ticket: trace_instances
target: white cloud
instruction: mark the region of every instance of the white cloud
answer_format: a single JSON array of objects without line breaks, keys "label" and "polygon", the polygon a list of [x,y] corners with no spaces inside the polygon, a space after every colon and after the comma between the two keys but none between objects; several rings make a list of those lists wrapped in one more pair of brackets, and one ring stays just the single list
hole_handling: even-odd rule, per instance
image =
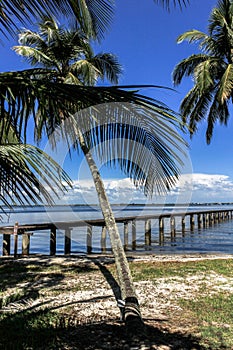
[{"label": "white cloud", "polygon": [[[135,203],[174,203],[205,202],[233,202],[233,182],[227,175],[215,174],[206,174],[197,173],[193,174],[182,174],[175,188],[165,196],[155,196],[151,199],[146,198],[141,190],[137,190],[129,178],[119,179],[112,179],[104,180],[106,191],[111,203],[126,203],[124,204]],[[62,198],[61,203],[72,204],[76,203],[81,204],[94,204],[98,202],[93,180],[86,180],[74,181],[72,190],[69,190],[67,194]]]},{"label": "white cloud", "polygon": [[175,190],[181,193],[190,190],[192,191],[192,202],[229,202],[233,201],[233,182],[229,176],[220,174],[211,174],[195,173],[193,174],[181,175],[180,183]]}]

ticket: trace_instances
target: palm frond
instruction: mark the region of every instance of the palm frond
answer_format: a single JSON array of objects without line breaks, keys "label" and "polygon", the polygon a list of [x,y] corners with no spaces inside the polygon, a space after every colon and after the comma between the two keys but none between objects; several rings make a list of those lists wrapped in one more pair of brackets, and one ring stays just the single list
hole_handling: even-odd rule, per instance
[{"label": "palm frond", "polygon": [[[157,102],[161,106],[160,102],[146,96],[142,96],[135,91],[144,86],[122,86],[102,87],[78,86],[67,84],[58,84],[51,81],[52,72],[45,69],[31,69],[18,72],[6,72],[0,74],[0,110],[3,109],[11,116],[14,125],[18,125],[21,137],[26,130],[28,119],[32,112],[36,123],[36,116],[35,112],[38,105],[42,118],[46,124],[50,118],[50,124],[55,126],[60,123],[61,119],[60,112],[64,110],[80,111],[82,109],[105,102],[133,102],[153,108],[157,106]],[[151,85],[147,87],[159,87]]]},{"label": "palm frond", "polygon": [[194,109],[190,110],[189,117],[189,125],[190,135],[192,136],[197,130],[197,125],[199,122],[204,120],[210,107],[213,97],[212,98],[212,94],[209,90],[209,92],[201,93],[195,104]]},{"label": "palm frond", "polygon": [[106,31],[109,27],[112,21],[114,5],[114,0],[91,0],[93,1],[85,0],[52,0],[44,1],[40,0],[34,1],[26,0],[22,2],[15,0],[2,0],[0,7],[0,19],[1,31],[6,34],[14,35],[18,25],[17,23],[25,24],[36,18],[46,15],[54,15],[55,17],[59,14],[63,14],[67,16],[71,15],[71,14],[75,16],[78,24],[81,28],[90,38],[94,38],[100,40],[103,38]]},{"label": "palm frond", "polygon": [[176,65],[173,71],[172,76],[173,80],[173,84],[176,86],[180,84],[183,77],[193,75],[195,70],[197,66],[203,62],[204,62],[209,59],[209,56],[204,54],[194,54],[185,59],[184,59]]},{"label": "palm frond", "polygon": [[232,60],[231,55],[231,49],[233,42],[233,36],[232,21],[233,13],[232,4],[228,1],[221,2],[221,0],[218,5],[218,8],[214,8],[210,15],[209,24],[208,30],[215,43],[213,47],[215,54],[219,57],[226,57],[229,63]]},{"label": "palm frond", "polygon": [[[115,0],[91,0],[93,1],[87,0],[68,0],[69,5],[76,17],[79,24],[84,32],[87,36],[98,40],[102,40],[105,34],[108,30],[113,19]],[[64,4],[67,2],[63,0]]]},{"label": "palm frond", "polygon": [[175,8],[177,5],[182,9],[183,5],[185,7],[189,4],[189,0],[154,0],[155,3],[163,6],[169,11],[170,11],[171,6],[171,2]]},{"label": "palm frond", "polygon": [[48,56],[44,53],[41,51],[31,47],[19,45],[20,46],[14,46],[13,49],[17,54],[22,56],[26,57],[32,66],[39,65],[37,64],[41,64],[44,66],[51,66],[52,64],[54,65],[49,56]]},{"label": "palm frond", "polygon": [[[129,176],[135,176],[140,186],[145,186],[145,192],[151,193],[155,187],[160,188],[160,192],[171,187],[178,175],[182,160],[176,155],[176,151],[182,152],[185,147],[181,137],[172,128],[174,127],[180,129],[182,125],[179,116],[163,104],[156,100],[140,94],[137,90],[140,86],[91,87],[52,83],[44,79],[36,80],[36,73],[42,75],[43,70],[35,70],[35,76],[32,69],[24,72],[4,73],[0,75],[0,93],[3,98],[0,101],[0,106],[6,109],[13,119],[13,124],[18,126],[20,134],[26,136],[27,124],[32,111],[39,109],[39,113],[34,115],[35,128],[40,138],[44,130],[53,137],[55,129],[60,126],[64,120],[69,119],[70,113],[78,112],[84,115],[81,111],[92,106],[93,116],[99,104],[104,104],[106,109],[105,116],[97,113],[100,124],[106,118],[106,125],[115,123],[119,126],[124,123],[131,130],[130,135],[137,131],[141,135],[139,140],[143,148],[152,154],[154,158],[153,162],[148,161],[136,151],[136,146],[128,165],[124,167],[121,160],[120,164],[125,172],[129,166],[130,162],[134,163],[138,162],[146,177],[139,179],[136,170],[129,170]],[[84,134],[88,130],[95,130],[96,126],[94,122],[95,118],[84,116],[82,122],[79,119],[79,126]],[[120,104],[130,103],[131,112],[127,112],[127,108],[120,111],[119,107],[112,110],[108,107],[111,102],[116,102]],[[100,128],[95,140],[93,132],[91,138],[94,142],[99,143],[98,137],[103,138],[104,131],[110,131],[107,125],[105,130]],[[115,154],[114,159],[125,159],[125,153],[129,153],[129,149],[125,146],[120,154]],[[157,180],[158,172],[163,176],[163,185]],[[133,154],[138,154],[137,158]]]},{"label": "palm frond", "polygon": [[230,115],[228,107],[226,101],[222,102],[224,103],[219,103],[219,101],[217,97],[217,95],[215,95],[215,97],[210,108],[207,119],[206,140],[207,144],[210,144],[213,134],[213,130],[215,125],[218,120],[222,123],[226,125]]},{"label": "palm frond", "polygon": [[204,32],[195,29],[187,31],[182,34],[178,36],[177,41],[178,44],[183,42],[184,41],[188,41],[188,43],[193,43],[205,40],[208,37]]},{"label": "palm frond", "polygon": [[[186,124],[188,124],[188,119],[191,112],[192,114],[192,112],[195,107],[196,103],[197,103],[200,96],[199,93],[197,86],[194,86],[186,95],[182,101],[180,106],[180,110],[182,117],[183,122]],[[191,128],[190,131],[191,135],[194,132]]]},{"label": "palm frond", "polygon": [[54,204],[54,196],[59,198],[59,191],[64,192],[66,189],[65,185],[71,186],[71,182],[68,176],[53,159],[38,148],[30,145],[14,144],[0,144],[0,184],[0,200],[5,205],[10,206],[13,204],[36,204],[46,202],[46,204]]},{"label": "palm frond", "polygon": [[[96,84],[99,75],[100,77],[101,73],[96,66],[92,64],[93,63],[86,59],[81,59],[74,63],[73,63],[70,69],[74,76],[79,77],[81,78],[82,84],[92,86]],[[66,81],[67,83],[67,78]]]},{"label": "palm frond", "polygon": [[119,77],[122,73],[122,68],[116,56],[112,54],[108,53],[102,53],[96,55],[92,58],[91,59],[91,63],[97,68],[100,73],[100,77],[102,80],[106,77],[111,83],[116,84],[118,83],[119,79]]},{"label": "palm frond", "polygon": [[214,82],[212,78],[211,69],[211,60],[209,59],[203,62],[199,63],[196,67],[194,73],[195,81],[198,86],[198,88],[200,92],[200,94],[205,93],[214,85]]},{"label": "palm frond", "polygon": [[179,122],[179,118],[167,108],[158,105],[153,107],[145,104],[140,106],[135,103],[105,103],[107,104],[98,105],[79,112],[67,119],[63,125],[62,133],[70,138],[69,144],[79,148],[75,126],[76,124],[83,135],[87,148],[93,152],[101,162],[114,167],[117,163],[123,172],[130,177],[136,186],[144,189],[145,195],[151,195],[154,193],[165,193],[173,187],[180,173],[180,169],[183,164],[182,157],[187,146],[175,127],[180,127]]},{"label": "palm frond", "polygon": [[222,103],[222,104],[231,97],[233,88],[233,64],[229,64],[226,69],[220,81],[219,88],[217,93],[217,97],[220,103]]}]

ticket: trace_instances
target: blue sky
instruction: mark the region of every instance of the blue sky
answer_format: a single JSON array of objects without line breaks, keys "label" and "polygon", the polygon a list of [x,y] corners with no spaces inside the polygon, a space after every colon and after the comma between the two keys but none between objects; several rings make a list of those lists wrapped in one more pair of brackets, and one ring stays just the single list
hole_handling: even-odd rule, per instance
[{"label": "blue sky", "polygon": [[[104,41],[96,48],[96,52],[104,51],[111,52],[117,55],[123,67],[124,73],[120,80],[120,84],[152,84],[172,87],[171,74],[174,67],[180,60],[196,52],[196,46],[185,43],[177,45],[176,40],[177,36],[187,30],[195,28],[206,32],[210,11],[216,4],[218,0],[190,0],[190,4],[180,12],[180,8],[172,9],[169,14],[162,7],[158,6],[151,0],[116,0],[116,8],[114,21]],[[216,126],[211,144],[207,146],[205,140],[205,123],[199,125],[199,131],[191,140],[187,137],[190,146],[189,151],[189,169],[193,174],[192,190],[189,189],[184,197],[180,194],[177,200],[177,194],[182,186],[178,185],[175,190],[162,201],[181,201],[187,199],[197,202],[222,202],[233,201],[233,186],[232,145],[233,136],[232,129],[232,120],[230,120],[228,127]],[[102,173],[108,188],[108,193],[112,202],[120,202],[119,193],[134,192],[123,175],[116,171],[111,171],[103,168]],[[155,89],[144,89],[144,93],[163,101],[171,108],[177,111],[181,100],[192,85],[191,81],[187,79],[177,88],[177,92],[165,91],[159,91]],[[27,67],[17,55],[9,48],[17,42],[11,42],[4,41],[5,47],[1,48],[2,52],[2,71],[22,69]],[[89,197],[85,197],[84,187],[88,193],[85,183],[90,177],[83,163],[77,173],[78,161],[74,159],[68,166],[71,175],[76,182],[80,178],[83,188],[83,195],[84,201],[90,201]],[[80,191],[80,181],[75,187],[77,191],[70,194],[70,201],[79,202],[77,195]],[[144,201],[143,195],[137,192],[130,200],[136,202]],[[155,198],[151,201],[162,200]]]},{"label": "blue sky", "polygon": [[[171,74],[176,63],[197,51],[197,46],[186,43],[176,44],[176,38],[185,31],[191,29],[207,30],[209,14],[218,0],[190,0],[190,4],[180,12],[179,8],[173,9],[168,13],[161,6],[156,6],[152,0],[137,0],[136,5],[134,0],[120,1],[116,1],[116,17],[110,32],[103,43],[102,48],[117,54],[125,70],[121,80],[121,84],[157,84],[172,87]],[[187,138],[190,146],[189,155],[191,160],[195,186],[199,179],[202,183],[206,181],[210,184],[206,191],[193,191],[193,201],[209,201],[208,193],[213,185],[217,191],[212,191],[210,198],[217,201],[233,200],[233,195],[230,184],[233,180],[232,151],[233,145],[232,120],[230,120],[228,127],[216,126],[211,144],[206,146],[205,135],[206,123],[200,124],[198,133],[191,140]],[[186,79],[176,88],[177,93],[165,91],[161,92],[154,90],[145,90],[146,93],[165,102],[168,106],[177,111],[181,100],[192,85],[191,79]],[[219,184],[219,175],[224,176],[229,181],[227,190],[225,181],[221,177],[222,188]]]}]

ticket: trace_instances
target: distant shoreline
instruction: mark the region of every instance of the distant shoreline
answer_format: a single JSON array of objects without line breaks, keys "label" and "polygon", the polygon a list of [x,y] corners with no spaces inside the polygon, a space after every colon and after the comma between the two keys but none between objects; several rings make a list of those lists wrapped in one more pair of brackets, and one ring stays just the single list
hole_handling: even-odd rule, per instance
[{"label": "distant shoreline", "polygon": [[[227,206],[232,205],[233,207],[233,202],[211,202],[197,203],[193,202],[191,203],[159,203],[161,204],[153,203],[149,204],[137,203],[129,203],[131,204],[123,203],[115,203],[110,205],[113,206],[119,206],[132,207],[130,206],[137,207],[177,207],[187,207],[208,206]],[[36,207],[41,208],[72,207],[99,207],[99,204],[94,203],[96,204],[55,204],[50,206],[41,204],[35,205],[34,204],[30,205],[13,205],[12,208],[32,208]],[[7,208],[7,207],[3,205],[2,208]]]}]

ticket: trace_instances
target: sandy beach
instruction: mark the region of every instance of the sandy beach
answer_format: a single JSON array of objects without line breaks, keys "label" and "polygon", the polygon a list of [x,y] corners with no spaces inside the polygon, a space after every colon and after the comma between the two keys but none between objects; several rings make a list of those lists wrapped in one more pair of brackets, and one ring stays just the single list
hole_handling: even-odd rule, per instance
[{"label": "sandy beach", "polygon": [[[45,309],[55,310],[62,313],[65,324],[74,327],[86,327],[84,332],[104,332],[105,336],[110,337],[108,327],[115,327],[121,334],[123,325],[120,319],[120,313],[116,303],[117,285],[114,276],[114,259],[110,256],[96,256],[92,255],[79,257],[55,257],[33,256],[15,259],[9,257],[0,259],[0,267],[6,264],[10,266],[35,266],[44,266],[48,268],[53,268],[53,273],[43,273],[37,274],[35,280],[21,282],[8,288],[2,294],[3,299],[13,293],[16,288],[18,293],[26,288],[38,292],[38,296],[34,298],[27,298],[9,303],[2,307],[2,311],[8,313],[15,313],[31,310],[35,312]],[[207,291],[211,290],[211,294],[223,291],[233,293],[233,277],[224,277],[211,271],[185,277],[161,277],[154,280],[143,280],[135,282],[135,286],[140,304],[143,318],[147,326],[165,333],[174,334],[174,343],[185,342],[191,331],[189,322],[182,314],[182,309],[177,302],[178,298],[187,299],[193,298],[202,290],[204,284]],[[232,259],[233,255],[217,254],[192,254],[190,255],[137,255],[128,257],[129,262],[142,264],[153,263],[179,263],[218,259]],[[116,338],[114,334],[110,349],[117,349],[116,345],[118,341],[123,342],[118,349],[186,349],[185,347],[176,347],[156,342],[148,348],[147,343],[142,344],[137,342],[137,347],[124,347],[124,337]],[[85,345],[84,349],[107,349],[107,347],[93,347],[90,337],[90,344]],[[61,267],[73,272],[66,274],[59,273]],[[201,349],[195,346],[195,340],[193,345],[187,349]],[[79,349],[76,343],[76,347],[67,347],[67,349]],[[103,272],[110,271],[108,276]]]}]

